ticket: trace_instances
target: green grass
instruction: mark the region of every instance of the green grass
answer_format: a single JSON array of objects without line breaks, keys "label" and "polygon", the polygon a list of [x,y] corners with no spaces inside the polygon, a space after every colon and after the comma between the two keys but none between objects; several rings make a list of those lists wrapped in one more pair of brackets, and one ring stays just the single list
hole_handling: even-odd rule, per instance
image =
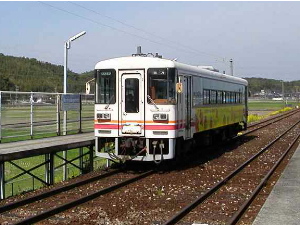
[{"label": "green grass", "polygon": [[285,108],[275,111],[272,112],[268,114],[264,115],[262,115],[252,114],[248,116],[248,123],[249,123],[261,120],[266,118],[270,116],[271,116],[281,113],[292,110],[294,108],[289,107],[285,107]]},{"label": "green grass", "polygon": [[251,99],[248,103],[249,110],[255,111],[256,110],[276,111],[286,107],[287,106],[291,107],[300,106],[300,104],[297,102],[293,101],[288,101],[286,106],[282,101],[251,101]]},{"label": "green grass", "polygon": [[[43,125],[33,124],[33,136],[30,135],[30,106],[20,106],[2,105],[1,112],[1,124],[2,126],[0,139],[2,143],[7,142],[33,139],[47,137],[52,137],[57,135],[57,126],[55,122],[57,121],[57,109],[55,105],[35,106],[33,108],[33,122],[50,121],[55,124],[49,125]],[[92,132],[94,123],[93,119],[94,115],[94,105],[83,105],[81,115],[83,117],[90,117],[91,119],[87,121],[82,121],[82,132]],[[79,112],[75,111],[69,111],[68,114],[68,125],[67,123],[68,134],[73,134],[79,132],[79,122],[69,122],[72,120],[79,120]],[[61,130],[60,132],[62,135],[63,129],[63,112],[61,111],[59,112],[60,120],[60,126]],[[7,124],[17,124],[19,123],[28,123],[22,127],[13,127],[15,128],[4,126]],[[16,136],[18,137],[11,137]]]}]

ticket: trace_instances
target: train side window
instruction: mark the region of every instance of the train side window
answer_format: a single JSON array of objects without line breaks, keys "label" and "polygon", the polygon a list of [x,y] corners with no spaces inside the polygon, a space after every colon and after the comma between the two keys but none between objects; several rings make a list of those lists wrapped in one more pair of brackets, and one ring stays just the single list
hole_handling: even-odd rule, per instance
[{"label": "train side window", "polygon": [[222,104],[223,102],[223,91],[217,91],[217,104]]},{"label": "train side window", "polygon": [[237,103],[237,93],[235,92],[233,92],[233,103]]},{"label": "train side window", "polygon": [[232,92],[232,103],[234,104],[236,102],[235,99],[235,92]]},{"label": "train side window", "polygon": [[210,104],[210,90],[205,90],[204,88],[203,93],[203,104],[205,105]]},{"label": "train side window", "polygon": [[168,99],[169,103],[174,104],[176,104],[176,80],[177,72],[175,68],[169,68],[168,71]]},{"label": "train side window", "polygon": [[234,105],[235,101],[235,92],[231,92],[231,101]]},{"label": "train side window", "polygon": [[237,94],[237,103],[241,103],[241,93],[239,91]]},{"label": "train side window", "polygon": [[226,103],[230,104],[231,102],[231,93],[230,92],[226,92]]},{"label": "train side window", "polygon": [[216,104],[217,102],[217,91],[213,90],[211,90],[210,93],[210,104]]},{"label": "train side window", "polygon": [[[170,69],[164,68],[150,68],[152,69],[148,69],[148,94],[153,101],[157,104],[174,104],[176,103],[175,94],[175,90],[176,84],[175,86],[176,76],[176,70],[173,68],[168,68]],[[148,99],[148,103],[151,103],[150,99]]]}]

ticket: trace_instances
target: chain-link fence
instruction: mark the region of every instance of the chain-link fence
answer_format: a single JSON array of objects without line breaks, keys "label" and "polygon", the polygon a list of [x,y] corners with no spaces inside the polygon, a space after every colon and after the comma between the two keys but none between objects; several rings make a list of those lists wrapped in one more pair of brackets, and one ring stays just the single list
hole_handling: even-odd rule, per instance
[{"label": "chain-link fence", "polygon": [[[57,93],[27,92],[18,92],[0,91],[0,142],[15,140],[20,140],[45,137],[58,135],[62,135],[64,131],[63,129],[64,111],[61,110],[61,100],[63,94]],[[66,128],[67,134],[72,134],[76,133],[93,131],[94,117],[94,95],[89,95],[81,94],[80,98],[81,100],[81,111],[67,111]]]}]

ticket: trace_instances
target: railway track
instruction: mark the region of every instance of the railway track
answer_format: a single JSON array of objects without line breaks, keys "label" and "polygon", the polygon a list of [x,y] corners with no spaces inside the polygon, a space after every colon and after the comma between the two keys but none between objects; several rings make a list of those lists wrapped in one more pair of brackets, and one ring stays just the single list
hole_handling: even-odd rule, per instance
[{"label": "railway track", "polygon": [[[248,130],[244,132],[240,135],[235,138],[235,139],[242,136],[245,136],[256,131],[268,126],[272,124],[280,121],[284,119],[288,118],[293,115],[297,114],[300,110],[298,108],[297,110],[289,111],[285,113],[259,122],[254,123],[248,126],[248,129],[251,128],[253,129]],[[256,128],[252,128],[254,127],[256,127]]]},{"label": "railway track", "polygon": [[[41,214],[34,216],[21,220],[19,219],[15,224],[29,224],[43,220],[68,209],[74,207],[79,204],[86,202],[105,194],[115,190],[128,184],[132,183],[150,175],[154,173],[154,171],[150,171],[140,175],[142,178],[132,178],[126,180],[127,183],[122,184],[122,182],[110,188],[104,188],[98,191],[93,193],[88,196],[65,203],[60,206],[55,205],[54,209],[48,210],[44,210]],[[5,216],[10,212],[7,211],[15,209],[18,210],[22,206],[29,204],[36,204],[33,202],[39,201],[58,194],[72,189],[80,186],[80,184],[76,183],[78,184],[73,184],[68,187],[57,188],[51,191],[46,192],[39,195],[34,196],[30,199],[24,199],[18,202],[13,203],[0,207],[0,213]],[[248,132],[246,132],[238,137],[239,138],[244,137],[265,127],[273,124],[291,116],[298,112],[299,110],[280,115],[256,124],[250,127],[258,126],[258,128],[252,129]],[[110,177],[110,174],[103,174],[98,179],[93,177],[94,181],[99,180],[106,177]],[[245,209],[239,209],[242,215],[248,204],[245,203]],[[233,177],[227,180],[226,180],[223,186],[230,181]],[[81,186],[90,182],[86,181],[81,184],[82,185]],[[113,171],[112,173],[116,175],[119,172]],[[165,222],[165,224],[174,224],[171,222]],[[244,168],[248,166],[245,165]]]},{"label": "railway track", "polygon": [[2,206],[0,206],[0,214],[19,207],[36,202],[37,201],[42,200],[49,197],[77,187],[96,181],[98,181],[105,178],[116,174],[121,172],[121,170],[115,170],[110,172],[93,177],[77,182],[73,183],[60,187],[54,189],[50,189],[50,190],[27,198],[16,201]]},{"label": "railway track", "polygon": [[[184,207],[179,212],[162,224],[166,225],[175,224],[178,223],[179,225],[181,220],[183,224],[188,224],[184,217],[188,217],[188,215],[193,210],[197,208],[201,208],[201,204],[203,204],[211,198],[213,198],[209,201],[216,201],[216,199],[224,199],[224,195],[230,195],[231,193],[225,190],[234,190],[239,189],[233,186],[241,186],[241,182],[236,181],[239,180],[247,180],[247,172],[244,171],[251,166],[251,168],[255,167],[254,163],[257,163],[257,160],[265,154],[269,154],[270,149],[274,147],[280,141],[290,133],[296,127],[300,125],[300,121],[298,121],[290,127],[258,152],[220,181],[218,182],[207,191],[199,195],[199,197],[189,204]],[[240,203],[237,210],[233,214],[227,221],[222,221],[226,224],[235,224],[239,221],[243,214],[248,208],[251,203],[270,178],[276,169],[284,159],[300,137],[299,131],[298,129],[298,134],[291,142],[292,144],[287,147],[284,151],[282,151],[281,155],[274,164],[271,169],[268,170],[255,188],[252,192],[251,195],[246,198],[243,203]],[[244,136],[254,132],[268,125],[293,115],[299,111],[293,113],[289,113],[282,117],[273,119],[273,121],[245,133],[240,136]],[[239,178],[243,173],[246,174],[246,178]]]},{"label": "railway track", "polygon": [[[279,114],[266,119],[264,119],[260,121],[252,123],[249,126],[248,124],[248,128],[254,127],[265,123],[269,124],[273,123],[267,123],[273,120],[276,120],[277,121],[273,121],[275,122],[280,121],[282,119],[286,118],[299,112],[300,110],[300,109],[296,109],[282,113]],[[278,120],[275,119],[280,119]]]},{"label": "railway track", "polygon": [[[54,207],[50,209],[36,214],[27,218],[14,222],[14,224],[30,224],[35,223],[48,218],[54,215],[84,203],[92,200],[100,196],[114,191],[127,185],[142,179],[151,175],[155,173],[155,171],[151,170],[150,171],[144,172],[138,175],[118,183],[93,192],[82,197],[79,197],[60,205],[58,204]],[[42,200],[46,201],[47,198],[51,198],[55,195],[66,192],[84,185],[97,181],[97,182],[106,178],[111,177],[118,175],[124,171],[122,170],[117,170],[110,172],[74,183],[58,188],[53,189],[43,193],[24,199],[5,205],[0,207],[0,214],[6,213],[5,217],[9,215],[8,211],[15,209],[18,209],[25,205],[30,205]]]}]

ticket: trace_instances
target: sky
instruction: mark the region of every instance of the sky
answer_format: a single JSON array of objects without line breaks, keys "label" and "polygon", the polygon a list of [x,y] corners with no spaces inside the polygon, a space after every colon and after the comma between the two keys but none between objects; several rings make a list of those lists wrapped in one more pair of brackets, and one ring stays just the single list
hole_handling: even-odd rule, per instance
[{"label": "sky", "polygon": [[106,1],[96,2],[67,2],[63,1],[57,2],[0,2],[0,53],[7,55],[26,57],[59,65],[64,65],[64,44],[69,38],[82,31],[86,31],[85,35],[72,42],[69,51],[68,68],[73,71],[79,73],[93,70],[97,62],[106,59],[130,55],[136,52],[137,46],[142,46],[142,53],[158,53],[169,59],[176,59],[180,62],[192,65],[211,65],[220,70],[230,74],[230,65],[229,60],[233,58],[234,75],[238,77],[260,77],[287,81],[300,80],[300,2],[193,2],[162,2],[158,1],[148,2],[131,1],[113,2]]}]

